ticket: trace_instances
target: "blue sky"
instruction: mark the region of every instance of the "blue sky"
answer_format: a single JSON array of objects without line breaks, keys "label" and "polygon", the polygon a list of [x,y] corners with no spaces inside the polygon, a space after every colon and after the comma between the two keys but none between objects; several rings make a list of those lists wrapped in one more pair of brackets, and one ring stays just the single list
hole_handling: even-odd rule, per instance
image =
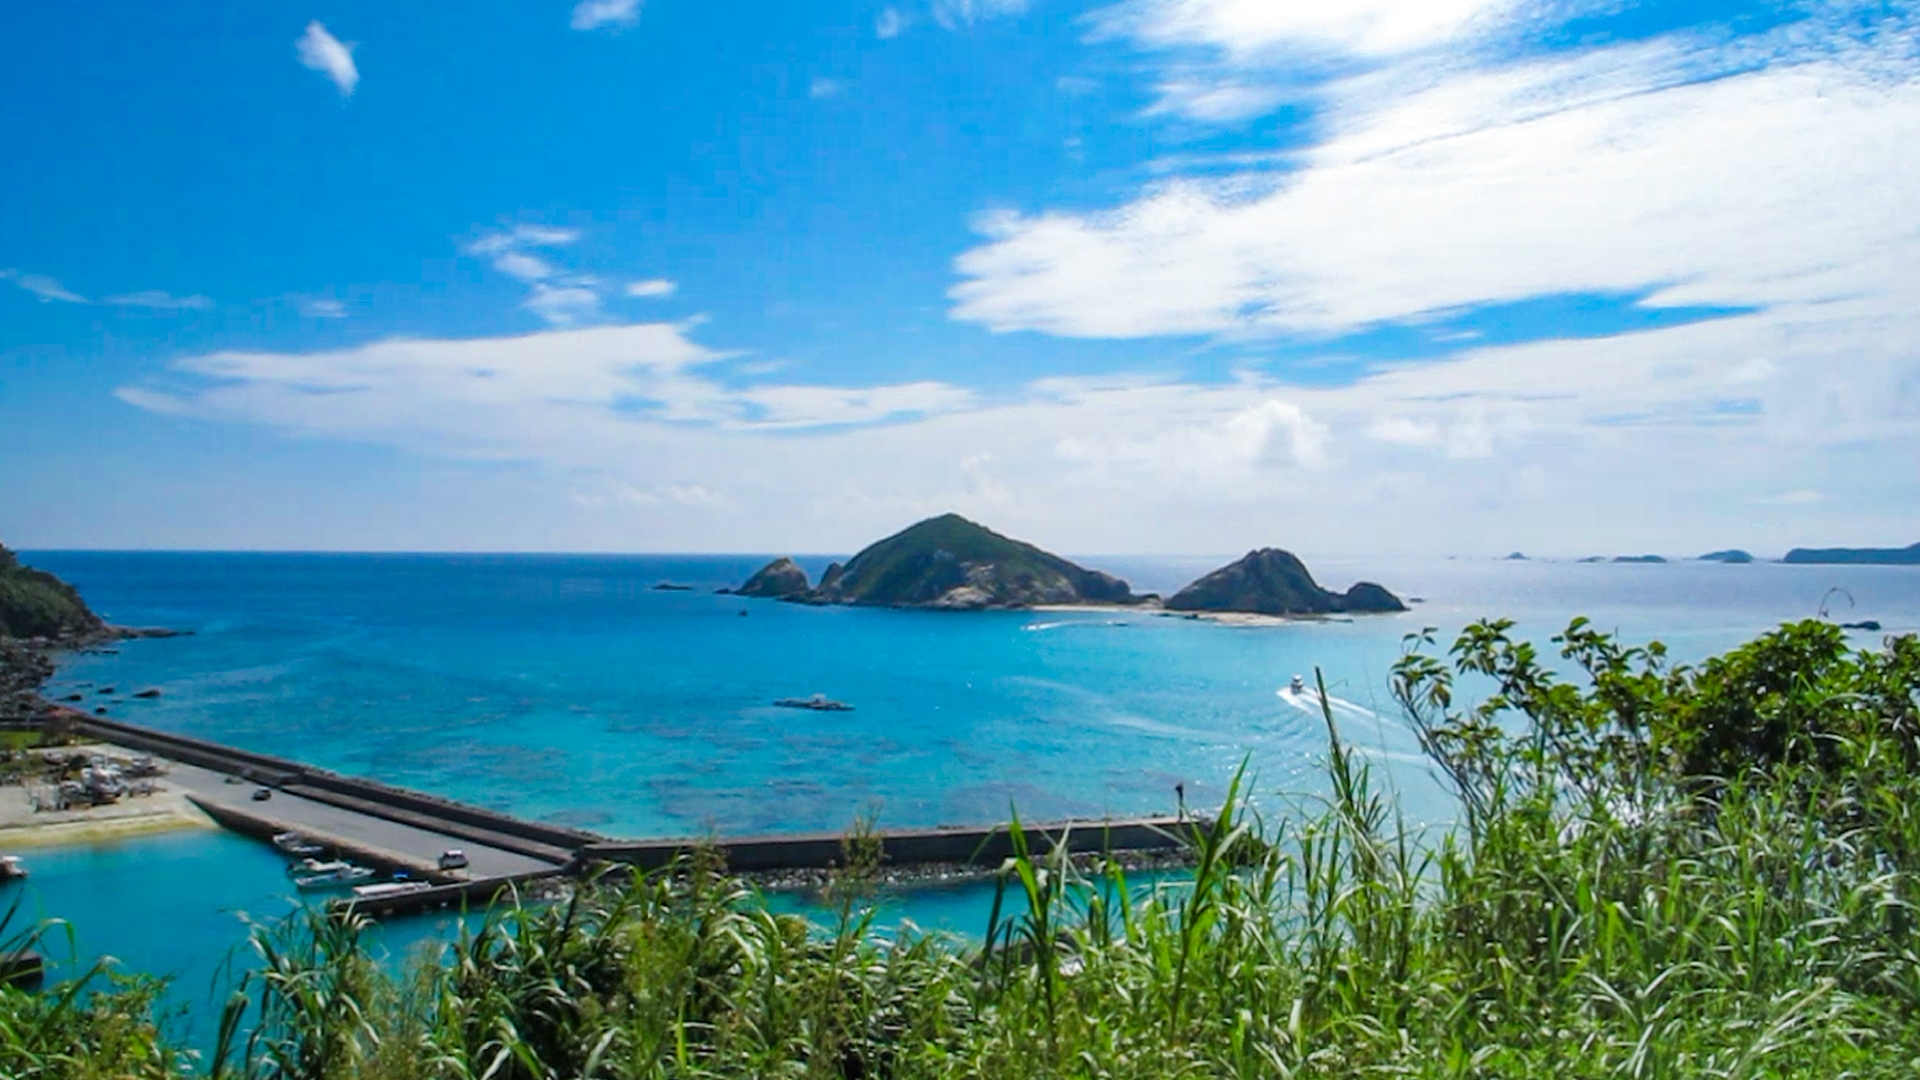
[{"label": "blue sky", "polygon": [[1778,549],[1802,542],[1911,543],[1920,524],[1920,54],[1913,3],[1356,0],[1343,6],[1272,0],[940,0],[905,3],[590,1],[510,4],[11,5],[0,19],[15,52],[0,83],[0,538],[16,546],[574,550],[845,550],[926,514],[954,509],[1073,552],[1229,552],[1260,544],[1349,553]]}]

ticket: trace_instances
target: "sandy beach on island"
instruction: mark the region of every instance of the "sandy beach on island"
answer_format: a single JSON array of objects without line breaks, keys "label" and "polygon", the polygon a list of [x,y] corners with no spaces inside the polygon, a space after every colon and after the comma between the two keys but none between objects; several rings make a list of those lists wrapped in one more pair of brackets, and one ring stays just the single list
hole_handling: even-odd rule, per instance
[{"label": "sandy beach on island", "polygon": [[1306,622],[1351,622],[1354,616],[1337,614],[1273,615],[1243,612],[1174,611],[1155,604],[1118,605],[1066,604],[1034,605],[1024,610],[1052,613],[1104,613],[1146,615],[1164,618],[1211,622],[1229,626],[1256,627],[1280,626]]}]

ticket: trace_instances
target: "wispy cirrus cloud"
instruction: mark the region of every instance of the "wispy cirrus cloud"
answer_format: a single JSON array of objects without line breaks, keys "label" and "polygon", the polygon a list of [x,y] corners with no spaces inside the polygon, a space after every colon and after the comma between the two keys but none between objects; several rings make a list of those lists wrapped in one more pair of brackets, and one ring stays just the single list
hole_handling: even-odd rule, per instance
[{"label": "wispy cirrus cloud", "polygon": [[678,289],[677,282],[667,279],[658,278],[631,282],[625,288],[625,293],[628,297],[647,299],[658,299],[673,295]]},{"label": "wispy cirrus cloud", "polygon": [[89,302],[86,298],[67,289],[56,279],[47,275],[21,272],[15,269],[0,269],[0,280],[6,280],[33,295],[43,303],[55,301],[84,304]]},{"label": "wispy cirrus cloud", "polygon": [[1023,14],[1029,8],[1030,0],[933,0],[932,15],[935,21],[944,28],[952,30],[978,22],[996,18]]},{"label": "wispy cirrus cloud", "polygon": [[621,28],[637,24],[643,0],[580,0],[572,10],[570,25],[573,30],[586,31],[607,28]]},{"label": "wispy cirrus cloud", "polygon": [[876,16],[874,26],[876,37],[882,40],[890,40],[898,36],[906,26],[906,21],[897,7],[887,6]]},{"label": "wispy cirrus cloud", "polygon": [[[1920,254],[1920,192],[1906,178],[1920,173],[1920,68],[1903,36],[1822,44],[1759,66],[1741,58],[1778,52],[1765,44],[1723,56],[1688,38],[1664,38],[1450,72],[1422,83],[1390,70],[1324,86],[1321,139],[1272,167],[1172,176],[1111,210],[1003,213],[981,219],[986,242],[959,258],[954,315],[999,330],[1025,329],[1078,337],[1286,333],[1328,334],[1440,312],[1552,295],[1650,292],[1644,304],[1743,307],[1876,295],[1896,303]],[[1888,136],[1864,141],[1847,134],[1864,129]]]},{"label": "wispy cirrus cloud", "polygon": [[1218,49],[1236,58],[1253,58],[1276,51],[1319,51],[1378,57],[1401,54],[1457,40],[1477,24],[1518,7],[1514,0],[1346,0],[1340,3],[1306,3],[1295,0],[1131,0],[1095,13],[1094,21],[1098,35],[1130,38],[1153,48],[1198,47]]},{"label": "wispy cirrus cloud", "polygon": [[222,352],[186,358],[171,365],[172,379],[122,388],[121,399],[152,411],[268,424],[310,434],[390,442],[457,456],[544,458],[583,430],[612,432],[658,425],[692,425],[725,430],[786,430],[873,423],[965,407],[974,401],[972,392],[935,382],[866,387],[753,383],[737,387],[702,371],[732,357],[691,340],[692,324],[654,323],[555,330],[520,337],[473,339],[391,339],[349,349],[310,353]]},{"label": "wispy cirrus cloud", "polygon": [[348,314],[344,301],[329,297],[295,297],[296,307],[300,314],[308,318],[329,319],[345,318]]},{"label": "wispy cirrus cloud", "polygon": [[135,292],[105,297],[103,302],[124,307],[135,307],[158,311],[209,310],[215,306],[210,297],[198,294],[183,296],[177,296],[161,290],[142,290]]},{"label": "wispy cirrus cloud", "polygon": [[321,22],[314,20],[309,23],[300,38],[296,40],[296,54],[302,66],[321,74],[333,82],[342,97],[350,97],[356,89],[360,76],[352,54],[357,43],[344,43],[331,34]]},{"label": "wispy cirrus cloud", "polygon": [[600,314],[602,282],[589,275],[564,273],[538,251],[571,245],[579,240],[578,230],[534,224],[519,224],[510,229],[488,232],[462,246],[462,252],[488,259],[495,269],[527,285],[531,294],[523,306],[553,325],[569,326],[593,320]]}]

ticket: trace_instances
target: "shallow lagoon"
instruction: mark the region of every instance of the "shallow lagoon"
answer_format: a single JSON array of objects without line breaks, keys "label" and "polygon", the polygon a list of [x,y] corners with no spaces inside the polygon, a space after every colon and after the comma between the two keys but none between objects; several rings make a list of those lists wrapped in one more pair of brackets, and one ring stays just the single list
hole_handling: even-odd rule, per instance
[{"label": "shallow lagoon", "polygon": [[[1428,601],[1402,616],[1250,629],[1110,612],[949,614],[809,608],[711,595],[763,563],[761,557],[341,556],[35,552],[28,559],[70,579],[114,622],[194,629],[194,637],[123,643],[118,654],[71,657],[49,690],[115,685],[113,715],[508,810],[627,836],[838,829],[870,809],[885,827],[1001,820],[1012,805],[1026,818],[1170,811],[1176,781],[1198,805],[1213,800],[1244,757],[1263,803],[1276,810],[1318,789],[1322,721],[1275,695],[1293,674],[1324,668],[1347,736],[1389,767],[1416,822],[1450,817],[1399,725],[1372,712],[1387,700],[1385,677],[1406,633],[1434,624],[1447,634],[1480,615],[1509,615],[1540,642],[1579,613],[1636,639],[1659,635],[1683,661],[1716,652],[1827,603],[1841,617],[1878,619],[1889,633],[1920,629],[1920,571],[1913,568],[1450,562],[1309,563],[1334,588],[1364,576]],[[190,832],[87,849],[31,851],[25,911],[70,919],[83,957],[113,954],[129,969],[176,976],[172,1001],[203,1016],[215,974],[245,934],[239,913],[273,918],[293,903],[276,855],[230,835]],[[923,926],[978,933],[991,890],[977,887],[930,892],[889,909]],[[1148,589],[1169,590],[1223,560],[1089,560]],[[818,714],[770,707],[772,699],[816,691],[855,703],[854,713]],[[439,931],[443,918],[389,928],[394,952]],[[696,585],[697,592],[654,592],[661,579]],[[130,690],[161,687],[157,702],[127,701]]]}]

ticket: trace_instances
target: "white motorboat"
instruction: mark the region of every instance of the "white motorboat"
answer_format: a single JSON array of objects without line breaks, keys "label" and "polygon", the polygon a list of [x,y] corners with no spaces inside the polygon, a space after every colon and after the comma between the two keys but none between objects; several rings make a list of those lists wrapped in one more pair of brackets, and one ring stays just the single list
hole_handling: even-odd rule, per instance
[{"label": "white motorboat", "polygon": [[355,899],[373,899],[421,891],[432,887],[431,883],[420,881],[404,881],[367,884],[353,887],[352,892]]},{"label": "white motorboat", "polygon": [[23,880],[29,875],[19,856],[6,855],[0,857],[0,882]]},{"label": "white motorboat", "polygon": [[296,832],[283,832],[274,835],[271,840],[274,846],[285,854],[300,858],[312,858],[323,854],[325,850],[323,846]]},{"label": "white motorboat", "polygon": [[1303,676],[1295,673],[1292,677],[1289,689],[1292,693],[1297,694],[1305,693],[1306,689],[1304,682]]},{"label": "white motorboat", "polygon": [[322,864],[325,868],[312,873],[295,877],[294,883],[300,890],[316,890],[331,889],[354,885],[372,878],[375,872],[369,868],[338,862],[329,864]]}]

